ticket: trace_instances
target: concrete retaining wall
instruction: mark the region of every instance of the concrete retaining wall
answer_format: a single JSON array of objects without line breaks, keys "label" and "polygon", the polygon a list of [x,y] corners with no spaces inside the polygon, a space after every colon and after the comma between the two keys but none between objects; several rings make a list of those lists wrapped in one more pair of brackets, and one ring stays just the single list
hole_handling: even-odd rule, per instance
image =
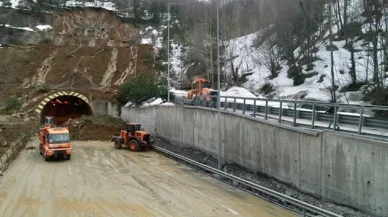
[{"label": "concrete retaining wall", "polygon": [[[367,213],[379,216],[385,216],[388,212],[388,144],[331,132],[304,130],[262,120],[258,120],[245,115],[240,115],[222,111],[222,152],[225,163],[237,164],[256,173],[264,174],[295,187],[301,191],[308,193],[320,198],[359,209]],[[177,107],[156,107],[129,109],[124,108],[121,115],[124,120],[140,122],[146,130],[175,144],[185,147],[192,147],[217,157],[217,113],[211,109],[175,106]]]},{"label": "concrete retaining wall", "polygon": [[11,144],[9,150],[8,148],[7,152],[2,155],[0,159],[0,171],[4,171],[8,166],[17,156],[20,152],[20,151],[24,149],[27,142],[30,137],[31,136],[25,136],[23,137],[22,137],[17,141]]}]

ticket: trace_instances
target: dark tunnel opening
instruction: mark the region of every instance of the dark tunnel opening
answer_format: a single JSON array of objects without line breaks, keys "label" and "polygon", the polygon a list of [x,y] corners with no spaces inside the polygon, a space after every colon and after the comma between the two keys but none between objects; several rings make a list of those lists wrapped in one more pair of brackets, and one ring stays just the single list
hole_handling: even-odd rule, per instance
[{"label": "dark tunnel opening", "polygon": [[54,117],[54,120],[57,125],[61,125],[70,119],[77,119],[83,116],[88,116],[92,115],[92,111],[89,105],[83,100],[77,97],[73,96],[60,96],[53,99],[48,102],[43,108],[41,114],[41,121],[43,124],[45,116],[50,116]]}]

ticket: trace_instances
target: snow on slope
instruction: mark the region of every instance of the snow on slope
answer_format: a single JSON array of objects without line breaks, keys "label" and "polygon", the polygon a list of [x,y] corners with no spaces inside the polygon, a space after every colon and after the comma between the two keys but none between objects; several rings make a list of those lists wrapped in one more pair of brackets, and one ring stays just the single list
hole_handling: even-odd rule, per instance
[{"label": "snow on slope", "polygon": [[[253,75],[248,77],[249,80],[243,86],[249,90],[256,93],[265,83],[272,83],[276,88],[276,94],[275,98],[285,98],[292,99],[297,93],[306,92],[305,99],[322,100],[326,101],[330,100],[330,94],[327,89],[330,85],[331,80],[330,57],[330,51],[325,50],[329,42],[320,42],[318,45],[319,50],[316,55],[320,60],[314,62],[314,67],[312,71],[306,72],[306,66],[303,66],[303,73],[317,72],[319,74],[311,78],[307,78],[304,84],[297,86],[293,86],[293,80],[287,77],[287,73],[288,67],[285,62],[280,63],[282,68],[277,78],[269,79],[270,72],[259,60],[264,56],[262,47],[257,48],[253,46],[254,41],[256,37],[262,35],[262,31],[231,40],[227,48],[228,56],[238,57],[233,60],[234,65],[241,65],[240,72],[249,71],[253,72]],[[349,69],[351,64],[350,59],[350,52],[344,48],[345,41],[336,41],[332,43],[340,50],[334,52],[334,59],[335,81],[340,88],[348,85],[351,81],[349,73]],[[365,41],[360,41],[355,43],[355,49],[359,49],[364,51],[355,53],[356,67],[358,81],[365,81],[367,78],[370,82],[372,78],[372,60],[367,59],[367,54],[365,45]],[[348,101],[343,94],[337,93],[343,102]],[[320,76],[325,76],[323,82],[318,83]]]},{"label": "snow on slope", "polygon": [[[330,53],[326,48],[329,44],[328,40],[321,41],[317,45],[318,51],[315,56],[320,59],[314,62],[314,68],[310,71],[306,71],[306,66],[303,66],[303,73],[318,73],[318,75],[306,79],[303,85],[297,86],[293,86],[293,80],[287,77],[287,73],[288,67],[285,62],[281,62],[281,69],[277,78],[269,79],[270,71],[263,65],[263,58],[265,55],[265,43],[259,47],[254,47],[254,42],[257,37],[261,37],[267,29],[258,32],[231,40],[228,43],[226,51],[227,58],[234,57],[233,62],[235,66],[240,66],[240,73],[247,72],[253,72],[253,75],[248,77],[249,80],[243,86],[257,95],[259,88],[266,83],[272,83],[275,87],[275,98],[296,99],[299,94],[303,93],[305,99],[329,101],[331,97],[328,89],[331,85],[331,71],[330,66],[331,62]],[[351,83],[351,79],[349,73],[351,53],[344,47],[346,42],[344,41],[334,41],[333,43],[338,49],[334,54],[334,60],[335,82],[339,89]],[[366,50],[372,49],[372,44],[364,40],[360,40],[355,42],[354,46],[355,50],[361,50],[355,53],[356,73],[358,82],[372,82],[373,74],[373,61]],[[349,20],[364,23],[362,16],[361,1],[351,1],[348,12]],[[337,92],[340,102],[360,103],[362,95],[361,91],[345,94]],[[364,34],[369,31],[370,26],[367,24],[363,24],[362,30]],[[337,25],[335,23],[332,29],[335,34],[338,30]],[[384,16],[388,16],[388,9],[386,9],[382,20],[386,19]],[[380,62],[383,57],[382,50],[379,54]],[[317,81],[324,76],[322,83]],[[326,31],[325,36],[329,36],[329,30]],[[225,70],[229,69],[230,65],[226,65]],[[299,47],[295,52],[298,56]],[[330,22],[327,18],[326,23]],[[388,78],[385,83],[388,84]],[[384,30],[387,26],[382,27]],[[344,1],[340,1],[342,5]]]},{"label": "snow on slope", "polygon": [[115,3],[110,2],[96,1],[89,2],[85,1],[81,1],[69,0],[71,1],[66,1],[65,6],[68,7],[91,7],[102,8],[111,11],[117,11],[117,9]]}]

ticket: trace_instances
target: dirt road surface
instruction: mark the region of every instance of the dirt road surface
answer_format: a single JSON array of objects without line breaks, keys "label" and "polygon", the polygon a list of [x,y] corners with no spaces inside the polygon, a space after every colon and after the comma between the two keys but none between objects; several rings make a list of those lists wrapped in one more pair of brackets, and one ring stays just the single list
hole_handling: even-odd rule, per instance
[{"label": "dirt road surface", "polygon": [[[73,154],[71,160],[55,160],[47,162],[38,153],[37,149],[24,150],[10,166],[0,179],[0,216],[5,217],[37,216],[48,217],[82,216],[89,217],[102,216],[106,217],[135,216],[194,216],[258,216],[262,217],[271,216],[287,217],[295,215],[233,187],[205,175],[198,173],[187,167],[151,151],[138,153],[134,153],[127,150],[116,150],[111,143],[96,141],[90,142],[73,142]],[[38,140],[33,140],[27,146],[38,146]]]}]

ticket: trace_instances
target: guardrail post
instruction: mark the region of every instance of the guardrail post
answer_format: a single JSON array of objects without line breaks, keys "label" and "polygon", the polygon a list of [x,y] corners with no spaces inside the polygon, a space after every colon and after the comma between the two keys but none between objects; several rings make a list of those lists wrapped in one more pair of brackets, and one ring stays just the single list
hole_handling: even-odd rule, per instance
[{"label": "guardrail post", "polygon": [[226,111],[228,107],[227,97],[225,97],[225,104],[224,105]]},{"label": "guardrail post", "polygon": [[234,98],[233,111],[234,113],[236,109],[236,98]]},{"label": "guardrail post", "polygon": [[278,122],[281,123],[282,113],[282,106],[283,102],[281,100],[279,110],[279,118]]},{"label": "guardrail post", "polygon": [[267,121],[268,117],[268,113],[269,109],[268,104],[268,99],[266,99],[265,112],[265,118]]},{"label": "guardrail post", "polygon": [[244,99],[243,106],[243,114],[245,114],[246,106],[246,99]]},{"label": "guardrail post", "polygon": [[315,127],[315,120],[316,106],[314,102],[313,104],[312,117],[312,121],[311,128],[314,129]]},{"label": "guardrail post", "polygon": [[295,127],[298,125],[296,125],[297,111],[296,106],[296,102],[294,102],[294,115],[293,126]]},{"label": "guardrail post", "polygon": [[334,121],[333,131],[336,131],[337,121],[338,121],[337,118],[338,120],[337,115],[337,108],[338,110],[337,105],[335,105],[334,108],[334,119],[333,123]]},{"label": "guardrail post", "polygon": [[256,117],[256,98],[254,101],[254,105],[253,112],[254,117]]},{"label": "guardrail post", "polygon": [[364,108],[362,107],[361,106],[361,111],[359,121],[359,125],[358,134],[361,134],[362,133],[363,119]]}]

